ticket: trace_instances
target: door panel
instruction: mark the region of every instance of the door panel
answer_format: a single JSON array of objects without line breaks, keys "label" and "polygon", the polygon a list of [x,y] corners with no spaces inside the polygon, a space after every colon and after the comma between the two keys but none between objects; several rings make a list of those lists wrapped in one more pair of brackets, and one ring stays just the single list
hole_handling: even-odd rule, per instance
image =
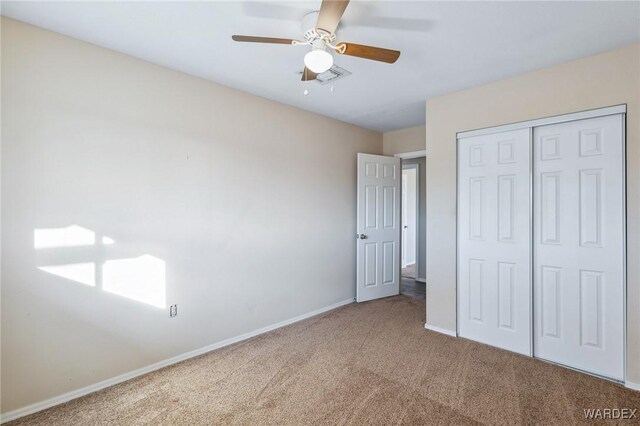
[{"label": "door panel", "polygon": [[621,381],[624,377],[624,238],[623,115],[602,117],[534,128],[534,299],[535,305],[534,340],[535,356]]},{"label": "door panel", "polygon": [[514,293],[515,264],[510,262],[498,262],[498,327],[513,330],[514,323],[513,319],[515,307]]},{"label": "door panel", "polygon": [[359,237],[357,241],[357,301],[364,301],[399,294],[400,260],[399,246],[400,242],[400,162],[398,158],[358,153],[357,213],[357,227]]},{"label": "door panel", "polygon": [[524,354],[531,354],[531,292],[530,171],[530,130],[519,130],[459,139],[458,238],[459,332],[464,337]]}]

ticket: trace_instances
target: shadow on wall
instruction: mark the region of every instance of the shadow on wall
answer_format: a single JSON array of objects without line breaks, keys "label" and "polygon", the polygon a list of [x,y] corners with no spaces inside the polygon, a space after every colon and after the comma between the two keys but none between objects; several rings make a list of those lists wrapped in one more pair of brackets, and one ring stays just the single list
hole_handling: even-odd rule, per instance
[{"label": "shadow on wall", "polygon": [[120,258],[114,254],[116,241],[106,235],[98,235],[92,230],[75,224],[61,228],[40,228],[34,230],[34,248],[38,253],[38,269],[44,272],[159,308],[165,308],[166,299],[165,262],[157,257],[147,254],[131,258]]}]

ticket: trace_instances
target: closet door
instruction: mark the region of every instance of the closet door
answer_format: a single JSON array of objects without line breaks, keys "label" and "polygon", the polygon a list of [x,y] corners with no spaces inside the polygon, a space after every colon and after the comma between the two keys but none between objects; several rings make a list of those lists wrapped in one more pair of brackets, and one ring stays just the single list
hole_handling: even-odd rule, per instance
[{"label": "closet door", "polygon": [[531,356],[531,296],[530,149],[530,129],[523,129],[467,138],[458,140],[458,306],[459,328],[460,336]]},{"label": "closet door", "polygon": [[624,379],[624,253],[623,114],[602,117],[534,128],[534,301],[535,313],[534,348],[535,356],[589,372],[619,380]]}]

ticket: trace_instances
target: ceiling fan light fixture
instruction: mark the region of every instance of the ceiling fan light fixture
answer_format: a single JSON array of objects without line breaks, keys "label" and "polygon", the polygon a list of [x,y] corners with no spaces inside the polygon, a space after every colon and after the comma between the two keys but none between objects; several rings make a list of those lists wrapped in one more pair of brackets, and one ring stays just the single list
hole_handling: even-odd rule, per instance
[{"label": "ceiling fan light fixture", "polygon": [[333,63],[333,58],[330,53],[323,49],[314,49],[307,53],[304,58],[304,63],[307,68],[316,74],[320,74],[327,71],[332,67]]},{"label": "ceiling fan light fixture", "polygon": [[[305,67],[302,73],[301,81],[318,80],[322,82],[329,81],[329,74],[336,76],[345,74],[335,71],[341,67],[334,66],[332,50],[338,54],[392,64],[396,62],[400,55],[400,51],[340,41],[336,43],[336,30],[350,0],[322,0],[320,10],[305,15],[302,22],[303,40],[282,38],[239,35],[233,35],[232,39],[237,42],[244,42],[278,44],[297,46],[311,46],[311,51],[306,54],[304,58]],[[319,74],[325,74],[325,76],[318,79]],[[332,81],[337,77],[331,77]]]}]

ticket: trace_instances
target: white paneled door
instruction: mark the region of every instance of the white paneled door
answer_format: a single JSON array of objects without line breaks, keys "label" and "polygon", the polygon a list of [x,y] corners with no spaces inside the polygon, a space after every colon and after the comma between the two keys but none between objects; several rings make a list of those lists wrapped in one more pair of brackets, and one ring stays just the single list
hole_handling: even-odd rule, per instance
[{"label": "white paneled door", "polygon": [[458,252],[459,330],[460,336],[527,355],[531,355],[531,285],[530,166],[531,134],[529,129],[517,130],[460,139],[458,143]]},{"label": "white paneled door", "polygon": [[534,356],[618,380],[624,380],[624,213],[623,114],[537,127],[534,131],[534,287],[535,311],[534,344]]},{"label": "white paneled door", "polygon": [[400,191],[401,173],[400,158],[358,153],[357,200],[357,301],[360,302],[399,294],[400,232],[400,208],[401,196]]}]

